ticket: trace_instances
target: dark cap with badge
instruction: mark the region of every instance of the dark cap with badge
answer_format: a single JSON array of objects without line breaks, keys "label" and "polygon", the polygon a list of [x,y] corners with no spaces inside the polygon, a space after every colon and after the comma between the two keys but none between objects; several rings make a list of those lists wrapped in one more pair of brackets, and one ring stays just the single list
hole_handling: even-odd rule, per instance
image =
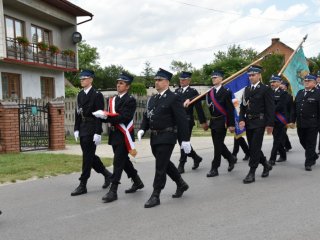
[{"label": "dark cap with badge", "polygon": [[289,83],[286,81],[282,80],[281,83],[283,85],[287,87],[289,87]]},{"label": "dark cap with badge", "polygon": [[252,65],[248,68],[247,73],[250,74],[254,74],[261,73],[262,71],[262,67],[258,65]]},{"label": "dark cap with badge", "polygon": [[224,72],[220,70],[213,70],[211,74],[211,78],[220,77],[222,77],[223,79],[224,73]]},{"label": "dark cap with badge", "polygon": [[124,81],[128,83],[129,84],[131,84],[133,81],[134,77],[131,75],[127,73],[123,72],[122,72],[117,79],[117,81]]},{"label": "dark cap with badge", "polygon": [[312,80],[316,81],[317,77],[316,76],[312,74],[309,74],[305,76],[304,79],[304,80],[308,81]]},{"label": "dark cap with badge", "polygon": [[170,81],[173,75],[173,74],[161,68],[160,67],[156,74],[154,78],[156,80],[158,80],[165,79]]},{"label": "dark cap with badge", "polygon": [[90,70],[82,70],[80,73],[79,77],[81,78],[79,79],[94,78],[95,76],[94,71]]},{"label": "dark cap with badge", "polygon": [[179,78],[182,79],[190,79],[192,75],[192,73],[190,72],[182,71],[180,74]]},{"label": "dark cap with badge", "polygon": [[272,75],[269,81],[270,82],[281,82],[282,80],[280,76],[278,75]]}]

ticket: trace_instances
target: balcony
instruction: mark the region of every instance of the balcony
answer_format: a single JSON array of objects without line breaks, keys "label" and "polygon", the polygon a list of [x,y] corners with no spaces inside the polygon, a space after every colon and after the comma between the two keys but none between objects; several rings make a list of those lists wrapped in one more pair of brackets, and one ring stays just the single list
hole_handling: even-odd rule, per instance
[{"label": "balcony", "polygon": [[76,71],[77,69],[76,58],[74,54],[67,54],[62,52],[56,53],[52,53],[47,50],[41,50],[37,44],[32,43],[23,45],[24,44],[19,44],[17,40],[12,38],[6,38],[6,42],[7,56],[4,60],[8,62],[13,62],[41,67],[54,69],[58,69],[64,71]]}]

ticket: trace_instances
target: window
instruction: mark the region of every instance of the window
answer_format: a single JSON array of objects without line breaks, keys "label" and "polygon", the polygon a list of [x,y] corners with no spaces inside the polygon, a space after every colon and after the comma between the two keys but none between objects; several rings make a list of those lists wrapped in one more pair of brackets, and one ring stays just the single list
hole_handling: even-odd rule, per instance
[{"label": "window", "polygon": [[31,27],[31,31],[32,43],[36,43],[35,44],[39,42],[43,42],[49,45],[51,45],[51,41],[50,38],[51,32],[49,30],[36,26],[32,25]]},{"label": "window", "polygon": [[41,98],[54,98],[54,78],[48,77],[41,77]]},{"label": "window", "polygon": [[8,73],[3,73],[5,72],[1,73],[2,85],[2,91],[3,99],[12,98],[21,98],[20,83],[21,76],[20,74]]},{"label": "window", "polygon": [[23,32],[24,26],[24,25],[22,21],[6,16],[5,15],[5,20],[6,36],[7,38],[11,38],[13,39],[17,37],[25,35],[24,34],[24,30]]}]

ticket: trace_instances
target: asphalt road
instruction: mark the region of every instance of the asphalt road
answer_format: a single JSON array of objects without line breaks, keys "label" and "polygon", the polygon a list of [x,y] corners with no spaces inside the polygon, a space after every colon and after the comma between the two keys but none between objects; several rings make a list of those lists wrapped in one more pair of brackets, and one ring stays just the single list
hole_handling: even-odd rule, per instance
[{"label": "asphalt road", "polygon": [[[166,186],[161,195],[161,205],[150,209],[144,209],[144,204],[152,192],[152,183],[154,175],[154,163],[151,156],[147,160],[135,164],[146,186],[143,190],[133,194],[125,194],[124,190],[131,185],[124,173],[119,189],[117,201],[110,203],[102,203],[101,198],[107,192],[101,188],[103,181],[102,176],[93,173],[88,184],[88,194],[75,197],[70,196],[71,191],[77,186],[79,173],[23,182],[14,184],[0,185],[0,210],[4,211],[0,218],[0,240],[75,240],[137,239],[141,240],[160,239],[184,239],[213,239],[218,240],[227,239],[246,240],[275,239],[283,240],[320,239],[320,167],[316,165],[312,172],[305,172],[304,167],[304,154],[296,136],[291,137],[294,149],[288,153],[288,161],[277,164],[266,179],[261,179],[262,166],[257,171],[255,183],[246,185],[241,182],[249,170],[246,162],[242,161],[243,154],[240,149],[239,160],[231,174],[227,172],[227,162],[223,161],[219,170],[220,176],[213,178],[206,177],[213,155],[212,142],[208,142],[206,147],[200,148],[198,153],[205,158],[197,171],[191,171],[192,162],[190,158],[187,164],[186,173],[182,176],[191,187],[181,199],[174,199],[170,197],[175,191],[175,185],[169,178]],[[264,147],[265,156],[269,156],[272,142],[270,138],[265,140]],[[179,154],[174,154],[173,158],[176,162]]]}]

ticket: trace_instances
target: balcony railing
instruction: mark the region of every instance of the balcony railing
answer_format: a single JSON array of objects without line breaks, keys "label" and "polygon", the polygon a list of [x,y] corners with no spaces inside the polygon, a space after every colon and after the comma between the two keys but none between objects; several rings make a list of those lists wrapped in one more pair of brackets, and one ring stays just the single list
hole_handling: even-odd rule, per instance
[{"label": "balcony railing", "polygon": [[49,51],[43,51],[36,45],[38,44],[31,43],[26,46],[24,46],[18,43],[17,40],[11,38],[7,38],[6,41],[7,54],[7,58],[25,62],[38,64],[49,67],[54,67],[72,69],[76,69],[76,57],[74,56],[67,55],[60,53],[54,53],[54,54]]}]

